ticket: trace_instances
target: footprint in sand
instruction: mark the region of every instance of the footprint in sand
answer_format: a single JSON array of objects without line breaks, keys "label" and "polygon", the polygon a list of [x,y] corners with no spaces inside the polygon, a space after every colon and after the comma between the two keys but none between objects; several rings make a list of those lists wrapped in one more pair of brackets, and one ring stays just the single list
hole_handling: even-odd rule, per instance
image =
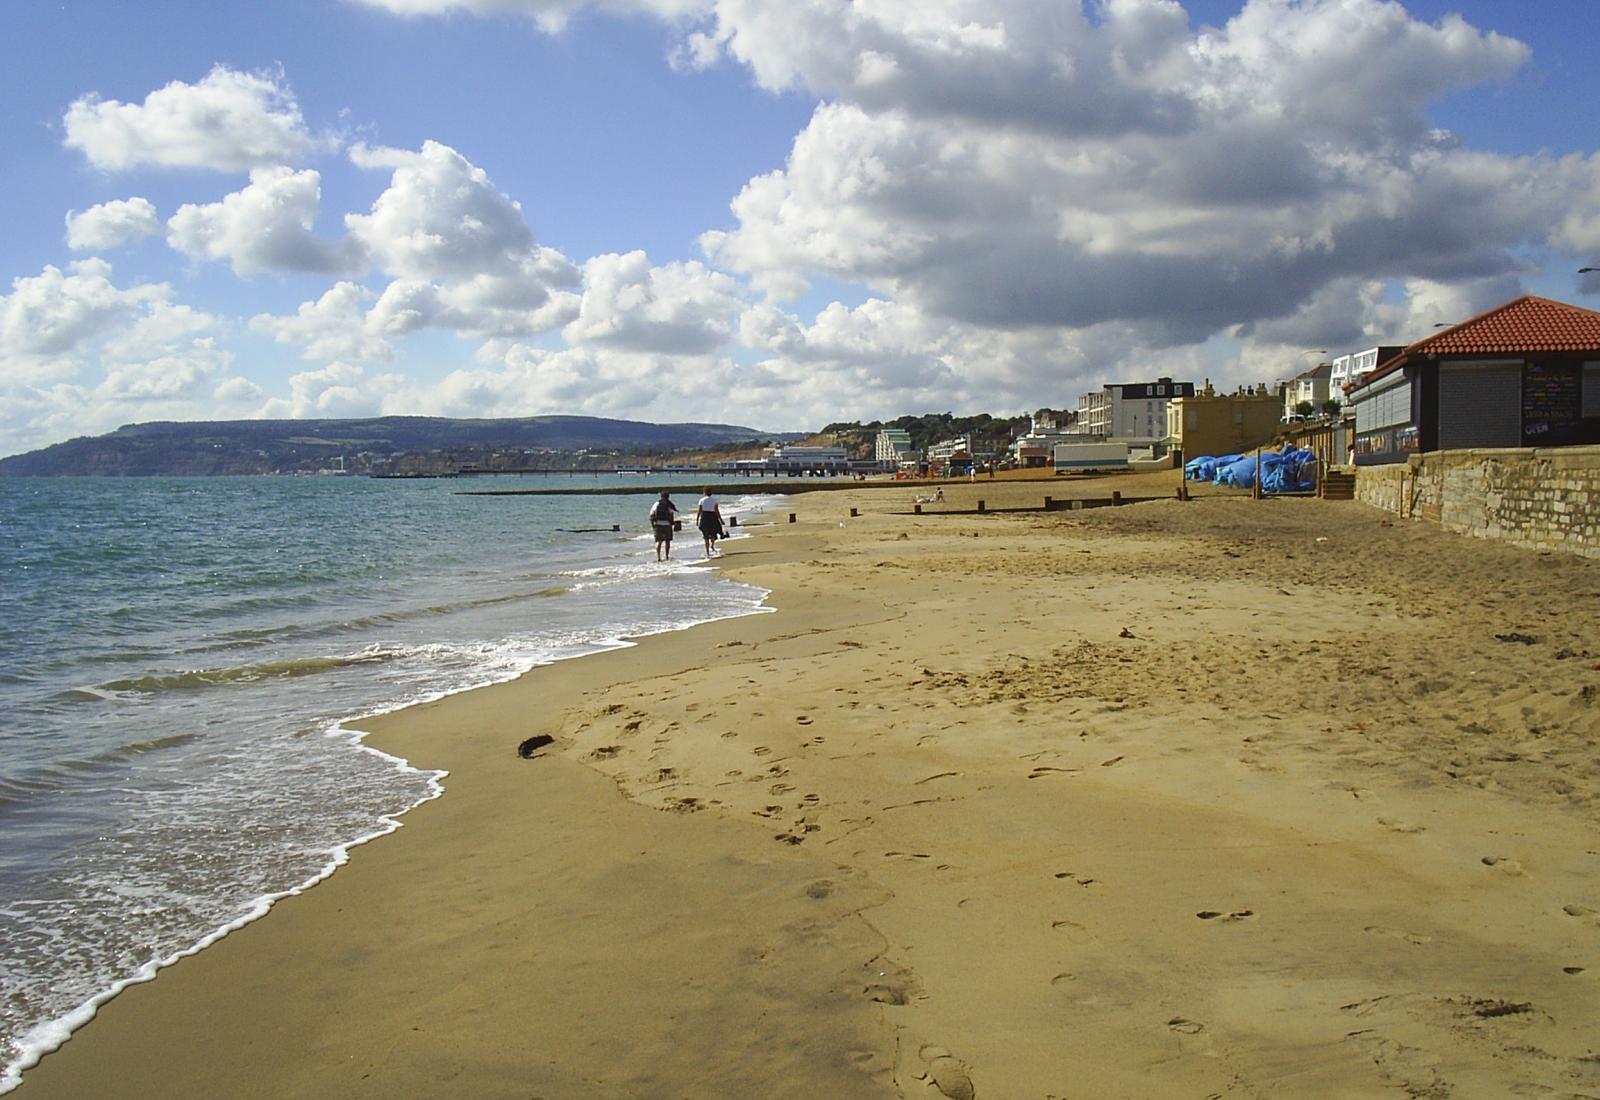
[{"label": "footprint in sand", "polygon": [[769,792],[774,795],[780,795],[788,793],[796,789],[792,786],[784,783],[777,783],[769,787]]},{"label": "footprint in sand", "polygon": [[1421,833],[1425,831],[1425,827],[1396,819],[1381,817],[1377,819],[1379,825],[1389,831],[1404,834],[1412,835]]},{"label": "footprint in sand", "polygon": [[943,778],[960,777],[961,773],[956,771],[943,771],[945,772],[936,773],[915,781],[914,785],[922,785]]},{"label": "footprint in sand", "polygon": [[812,723],[813,719],[808,716],[802,715],[796,718],[797,723],[803,725],[808,725]]},{"label": "footprint in sand", "polygon": [[1422,945],[1431,942],[1431,937],[1422,934],[1381,926],[1373,925],[1362,928],[1365,933],[1384,937],[1401,939],[1413,945]]},{"label": "footprint in sand", "polygon": [[1075,774],[1078,769],[1049,766],[1035,766],[1026,778],[1031,779],[1037,778],[1051,774],[1061,774],[1066,775]]},{"label": "footprint in sand", "polygon": [[620,746],[610,745],[598,747],[589,754],[593,759],[606,759],[616,756],[620,750]]},{"label": "footprint in sand", "polygon": [[784,809],[783,805],[768,805],[759,810],[751,811],[756,816],[767,818],[771,818],[779,815],[783,813]]},{"label": "footprint in sand", "polygon": [[770,755],[772,750],[766,746],[757,746],[751,750],[752,754],[758,756],[763,756]]},{"label": "footprint in sand", "polygon": [[792,833],[782,833],[775,835],[774,839],[789,845],[798,845],[804,842],[804,837],[800,835],[796,835]]},{"label": "footprint in sand", "polygon": [[723,732],[720,736],[724,739],[728,739],[737,738],[739,735],[737,731],[730,731]]},{"label": "footprint in sand", "polygon": [[1183,1034],[1193,1035],[1205,1031],[1204,1025],[1199,1022],[1182,1017],[1173,1017],[1166,1022],[1169,1030]]},{"label": "footprint in sand", "polygon": [[941,1095],[951,1100],[975,1100],[976,1091],[966,1065],[943,1048],[932,1046],[924,1046],[919,1053],[928,1068],[921,1078],[931,1082]]},{"label": "footprint in sand", "polygon": [[1108,760],[1101,762],[1100,766],[1105,767],[1110,767],[1115,765],[1122,761],[1126,757],[1119,755]]},{"label": "footprint in sand", "polygon": [[1094,878],[1084,876],[1067,871],[1055,873],[1054,877],[1059,880],[1068,880],[1079,886],[1087,887],[1097,882]]},{"label": "footprint in sand", "polygon": [[1251,909],[1241,909],[1241,910],[1224,913],[1219,911],[1203,910],[1196,913],[1197,918],[1204,920],[1213,920],[1221,917],[1225,922],[1233,922],[1252,919],[1257,915]]},{"label": "footprint in sand", "polygon": [[1071,920],[1062,919],[1051,921],[1051,929],[1063,933],[1072,943],[1083,944],[1091,942],[1093,937],[1089,930],[1083,925]]},{"label": "footprint in sand", "polygon": [[1580,904],[1567,904],[1562,907],[1562,911],[1568,916],[1580,919],[1596,927],[1600,927],[1600,911]]},{"label": "footprint in sand", "polygon": [[1520,862],[1510,858],[1494,856],[1484,856],[1480,861],[1483,865],[1494,868],[1504,874],[1511,876],[1522,876],[1526,873]]}]

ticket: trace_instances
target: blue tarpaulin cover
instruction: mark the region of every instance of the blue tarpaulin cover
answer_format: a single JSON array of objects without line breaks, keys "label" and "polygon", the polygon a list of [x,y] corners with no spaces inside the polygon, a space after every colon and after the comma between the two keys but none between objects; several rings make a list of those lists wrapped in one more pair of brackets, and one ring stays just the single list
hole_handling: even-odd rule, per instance
[{"label": "blue tarpaulin cover", "polygon": [[[1306,492],[1316,490],[1316,461],[1314,453],[1286,444],[1280,452],[1263,452],[1260,457],[1261,488],[1264,493]],[[1186,480],[1209,481],[1215,484],[1252,489],[1256,478],[1257,466],[1256,454],[1247,455],[1203,456],[1185,462],[1184,475]]]}]

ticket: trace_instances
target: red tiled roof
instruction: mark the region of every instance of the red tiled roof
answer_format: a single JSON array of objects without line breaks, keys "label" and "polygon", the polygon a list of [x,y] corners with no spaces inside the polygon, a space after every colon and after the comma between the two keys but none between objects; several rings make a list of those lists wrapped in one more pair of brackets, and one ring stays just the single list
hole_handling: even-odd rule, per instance
[{"label": "red tiled roof", "polygon": [[1528,294],[1508,302],[1412,344],[1363,378],[1358,389],[1411,363],[1425,359],[1510,355],[1532,352],[1600,352],[1600,312]]}]

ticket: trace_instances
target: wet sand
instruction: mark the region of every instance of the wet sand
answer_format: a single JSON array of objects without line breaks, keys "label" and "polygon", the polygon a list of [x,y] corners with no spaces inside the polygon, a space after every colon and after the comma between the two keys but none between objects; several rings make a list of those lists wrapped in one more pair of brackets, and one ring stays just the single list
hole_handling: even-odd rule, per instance
[{"label": "wet sand", "polygon": [[[945,504],[908,516],[913,488],[796,497],[799,520],[730,544],[721,569],[772,590],[773,613],[694,628],[378,720],[373,744],[449,774],[446,791],[316,889],[108,1004],[98,1019],[28,1074],[16,1096],[644,1097],[1575,1096],[1600,1093],[1600,824],[1600,563],[1510,549],[1396,521],[1357,503],[1215,497],[1076,512],[934,515],[1071,494],[1050,484],[950,484]],[[542,732],[556,743],[523,760],[516,744]]]}]

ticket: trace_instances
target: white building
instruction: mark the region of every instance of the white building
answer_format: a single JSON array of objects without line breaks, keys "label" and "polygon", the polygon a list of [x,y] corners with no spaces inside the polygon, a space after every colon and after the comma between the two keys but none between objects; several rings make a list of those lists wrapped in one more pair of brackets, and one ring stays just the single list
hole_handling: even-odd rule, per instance
[{"label": "white building", "polygon": [[1155,442],[1165,438],[1167,429],[1167,402],[1173,398],[1194,396],[1195,388],[1193,382],[1174,382],[1170,377],[1162,377],[1154,382],[1104,385],[1100,390],[1081,395],[1075,433],[1101,439],[1115,439],[1133,442]]},{"label": "white building", "polygon": [[1401,345],[1380,346],[1334,358],[1331,363],[1331,372],[1329,380],[1330,397],[1341,401],[1341,405],[1349,405],[1345,390],[1347,386],[1353,386],[1373,371],[1376,367],[1404,350]]},{"label": "white building", "polygon": [[1323,404],[1330,398],[1330,379],[1332,368],[1330,363],[1321,363],[1297,376],[1284,386],[1284,406],[1283,419],[1287,421],[1301,415],[1299,407],[1302,403],[1311,405],[1313,415],[1321,413]]},{"label": "white building", "polygon": [[886,469],[893,469],[904,463],[914,462],[916,457],[909,434],[905,429],[885,428],[879,431],[875,445],[875,458]]},{"label": "white building", "polygon": [[940,441],[931,446],[928,451],[929,462],[940,462],[947,461],[953,458],[971,458],[970,441],[969,436],[964,435]]}]

